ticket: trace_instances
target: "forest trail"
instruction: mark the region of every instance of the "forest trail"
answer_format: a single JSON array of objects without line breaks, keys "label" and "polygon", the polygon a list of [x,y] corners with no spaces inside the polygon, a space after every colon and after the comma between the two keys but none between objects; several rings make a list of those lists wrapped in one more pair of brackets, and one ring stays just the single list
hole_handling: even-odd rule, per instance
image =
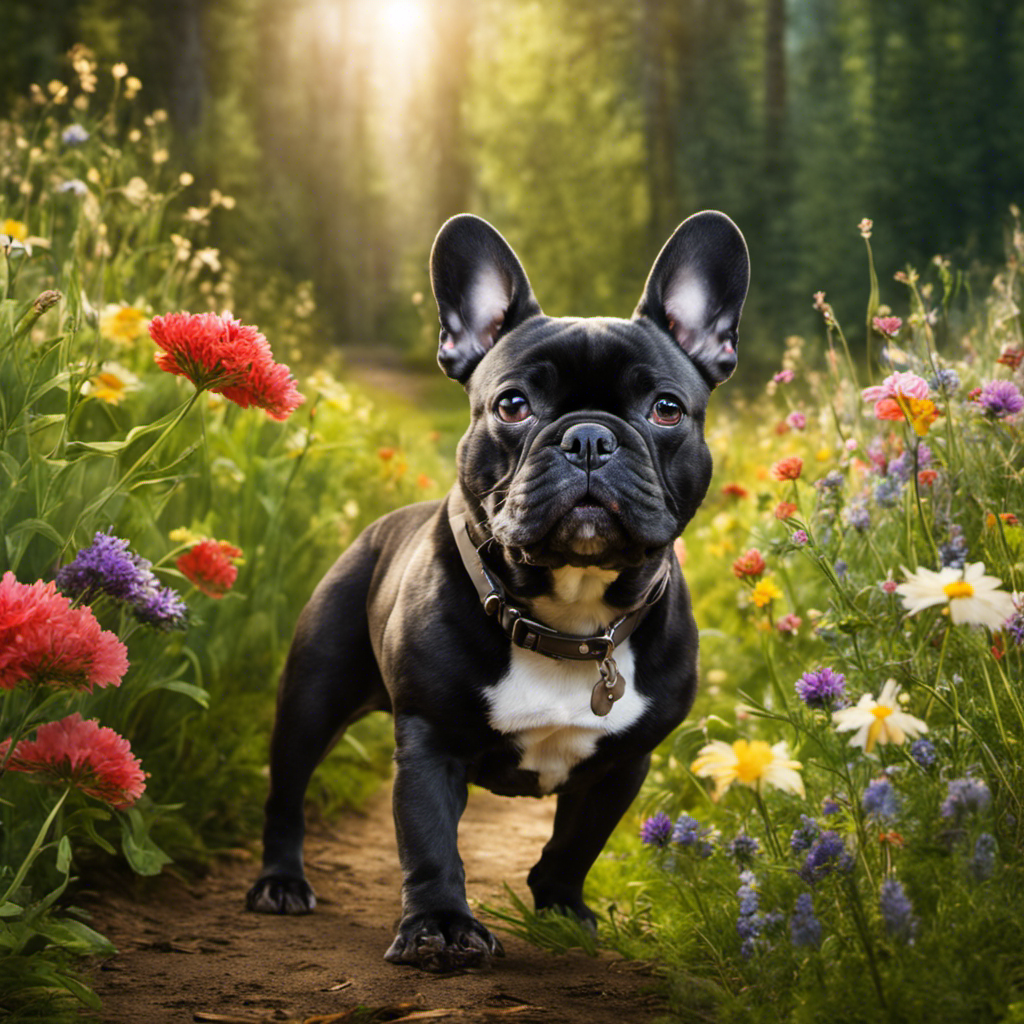
[{"label": "forest trail", "polygon": [[[360,814],[347,813],[331,824],[312,826],[306,842],[307,870],[320,902],[315,914],[303,917],[257,915],[244,911],[244,895],[256,872],[255,856],[221,861],[204,880],[187,885],[169,876],[138,886],[138,892],[97,892],[86,904],[94,915],[92,924],[117,946],[119,953],[95,966],[92,983],[103,1001],[104,1024],[179,1024],[196,1021],[218,1024],[366,1024],[371,1021],[434,1020],[468,1024],[495,1024],[504,1020],[534,1024],[644,1024],[663,1010],[649,967],[605,953],[594,959],[581,954],[553,955],[498,931],[507,954],[488,969],[441,976],[387,964],[381,959],[392,938],[399,913],[400,874],[390,807],[390,787],[383,787]],[[459,830],[471,903],[507,904],[504,882],[526,899],[525,877],[550,833],[555,801],[500,798],[474,789]]]}]

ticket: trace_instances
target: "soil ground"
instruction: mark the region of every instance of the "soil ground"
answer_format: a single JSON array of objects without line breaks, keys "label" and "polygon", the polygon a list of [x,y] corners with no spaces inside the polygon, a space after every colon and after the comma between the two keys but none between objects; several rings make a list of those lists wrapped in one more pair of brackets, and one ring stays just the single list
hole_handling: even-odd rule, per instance
[{"label": "soil ground", "polygon": [[[135,891],[98,892],[91,908],[94,926],[120,950],[93,970],[93,985],[103,1001],[104,1024],[178,1024],[195,1020],[215,1024],[341,1024],[345,1021],[443,1020],[469,1024],[507,1020],[531,1024],[644,1024],[662,1010],[650,968],[606,953],[596,959],[579,954],[553,955],[498,931],[507,953],[492,968],[440,976],[385,963],[382,957],[392,938],[399,911],[400,876],[390,806],[388,787],[372,798],[365,812],[311,828],[306,844],[307,870],[320,902],[315,914],[299,917],[258,915],[244,911],[244,895],[256,872],[255,856],[242,856],[220,863],[205,879],[190,885],[166,876]],[[551,831],[554,800],[509,800],[474,790],[459,830],[471,904],[507,905],[504,881],[526,899],[525,876]]]}]

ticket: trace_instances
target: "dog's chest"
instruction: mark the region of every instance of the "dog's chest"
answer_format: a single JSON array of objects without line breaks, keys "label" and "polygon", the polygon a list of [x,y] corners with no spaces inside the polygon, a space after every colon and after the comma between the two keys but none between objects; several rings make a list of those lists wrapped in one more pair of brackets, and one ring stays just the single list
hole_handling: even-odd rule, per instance
[{"label": "dog's chest", "polygon": [[[540,791],[549,793],[565,780],[574,766],[592,755],[601,737],[626,730],[642,716],[649,701],[636,690],[633,652],[628,641],[614,652],[615,662],[625,684],[625,692],[606,716],[596,716],[591,709],[591,694],[600,677],[597,661],[560,661],[513,646],[509,670],[487,694],[490,723],[496,731],[511,737],[520,751],[519,769],[537,772]],[[593,634],[609,624],[607,606],[591,595],[604,592],[608,580],[580,570],[557,570],[555,600],[537,603],[538,617],[555,627],[579,635]],[[558,596],[573,595],[580,599],[569,603]]]}]

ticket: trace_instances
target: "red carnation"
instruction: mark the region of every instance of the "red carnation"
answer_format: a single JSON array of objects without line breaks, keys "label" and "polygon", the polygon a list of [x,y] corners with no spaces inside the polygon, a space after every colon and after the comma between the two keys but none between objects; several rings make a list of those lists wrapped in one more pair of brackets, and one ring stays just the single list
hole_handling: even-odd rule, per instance
[{"label": "red carnation", "polygon": [[733,562],[732,571],[737,578],[757,578],[765,571],[766,564],[760,552],[755,548],[747,551]]},{"label": "red carnation", "polygon": [[782,459],[773,464],[770,470],[770,474],[772,478],[778,481],[796,481],[801,475],[803,467],[803,459],[797,456],[791,456]]},{"label": "red carnation", "polygon": [[204,539],[197,543],[187,552],[178,558],[176,564],[179,569],[201,592],[214,599],[220,599],[230,590],[236,580],[238,571],[232,560],[242,556],[242,551],[228,542]]},{"label": "red carnation", "polygon": [[102,630],[89,607],[72,608],[69,600],[58,592],[54,583],[20,584],[10,571],[0,581],[0,689],[11,690],[20,683],[41,684],[91,691],[93,687],[118,686],[128,667],[126,648],[113,633]]},{"label": "red carnation", "polygon": [[[34,741],[21,740],[17,743],[6,766],[9,770],[35,773],[45,781],[60,786],[73,786],[87,795],[120,809],[132,805],[144,791],[146,774],[141,768],[139,759],[132,755],[129,742],[110,728],[100,726],[95,720],[84,720],[77,712],[59,721],[39,726]],[[11,740],[0,743],[0,763],[7,754]]]},{"label": "red carnation", "polygon": [[242,324],[236,319],[211,313],[199,314],[174,313],[156,317],[150,321],[149,332],[154,342],[164,351],[156,354],[156,362],[161,369],[188,378],[198,390],[209,390],[219,393],[244,408],[254,406],[264,409],[273,419],[284,420],[304,401],[287,366],[274,362],[269,344],[264,336],[253,326]]}]

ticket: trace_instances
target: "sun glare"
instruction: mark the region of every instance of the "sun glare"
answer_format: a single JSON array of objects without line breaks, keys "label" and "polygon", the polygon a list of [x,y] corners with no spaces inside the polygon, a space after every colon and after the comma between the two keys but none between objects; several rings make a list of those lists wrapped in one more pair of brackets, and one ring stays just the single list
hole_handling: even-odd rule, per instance
[{"label": "sun glare", "polygon": [[373,8],[372,16],[376,23],[376,35],[385,37],[380,42],[384,49],[394,48],[400,50],[408,48],[412,44],[421,42],[428,23],[426,9],[422,0],[380,0]]}]

